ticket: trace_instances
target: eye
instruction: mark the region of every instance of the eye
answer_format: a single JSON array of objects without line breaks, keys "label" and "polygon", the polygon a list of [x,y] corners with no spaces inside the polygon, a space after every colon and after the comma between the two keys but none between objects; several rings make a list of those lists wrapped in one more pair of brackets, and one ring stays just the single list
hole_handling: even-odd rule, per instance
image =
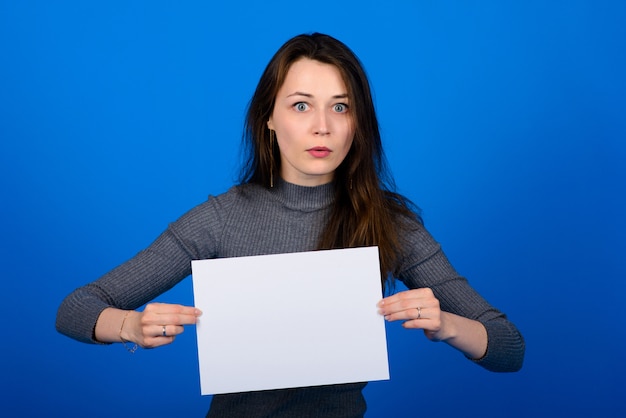
[{"label": "eye", "polygon": [[299,102],[293,105],[293,106],[297,112],[303,112],[309,109],[309,105],[303,102]]},{"label": "eye", "polygon": [[348,105],[343,103],[338,103],[333,106],[333,110],[338,113],[343,113],[347,112],[348,108]]}]

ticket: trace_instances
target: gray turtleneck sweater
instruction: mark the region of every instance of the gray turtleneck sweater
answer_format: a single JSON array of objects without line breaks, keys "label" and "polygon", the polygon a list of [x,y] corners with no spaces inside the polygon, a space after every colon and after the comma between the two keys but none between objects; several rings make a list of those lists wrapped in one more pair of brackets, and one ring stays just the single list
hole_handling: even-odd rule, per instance
[{"label": "gray turtleneck sweater", "polygon": [[[268,189],[255,185],[238,186],[195,207],[172,224],[147,248],[94,282],[75,290],[61,303],[56,324],[58,331],[82,342],[97,343],[94,338],[95,324],[101,312],[110,306],[122,309],[137,309],[177,284],[191,273],[191,260],[296,252],[314,250],[331,208],[334,192],[332,184],[315,187],[303,187],[280,181],[274,188]],[[416,220],[405,228],[401,240],[403,257],[397,269],[399,278],[410,288],[430,287],[440,301],[441,309],[482,322],[488,333],[488,352],[476,363],[491,371],[516,371],[521,367],[524,354],[524,341],[516,327],[500,312],[487,303],[451,266],[438,244]],[[366,407],[361,391],[366,383],[349,384],[219,395],[214,396],[208,417],[362,417]]]}]

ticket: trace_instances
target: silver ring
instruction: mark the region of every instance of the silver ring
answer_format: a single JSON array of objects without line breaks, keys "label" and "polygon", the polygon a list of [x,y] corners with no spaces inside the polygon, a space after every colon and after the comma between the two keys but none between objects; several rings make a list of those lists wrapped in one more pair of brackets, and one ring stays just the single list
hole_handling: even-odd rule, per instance
[{"label": "silver ring", "polygon": [[420,319],[421,317],[421,307],[417,307],[418,314],[416,319]]},{"label": "silver ring", "polygon": [[162,326],[162,336],[164,337],[168,336],[166,334],[166,326],[164,326],[166,325]]}]

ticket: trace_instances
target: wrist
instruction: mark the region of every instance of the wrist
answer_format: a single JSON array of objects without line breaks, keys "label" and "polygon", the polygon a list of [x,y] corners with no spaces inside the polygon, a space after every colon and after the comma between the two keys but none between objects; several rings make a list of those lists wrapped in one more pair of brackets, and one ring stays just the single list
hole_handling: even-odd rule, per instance
[{"label": "wrist", "polygon": [[441,325],[439,333],[439,341],[447,343],[451,345],[458,335],[458,328],[453,315],[447,312],[443,311],[441,313]]},{"label": "wrist", "polygon": [[134,342],[129,331],[130,326],[128,326],[128,318],[137,312],[130,310],[126,311],[122,319],[118,335],[121,342],[127,350],[132,354],[137,350],[138,346],[136,342],[131,346],[127,343]]},{"label": "wrist", "polygon": [[442,341],[464,353],[468,358],[475,359],[481,358],[486,354],[488,339],[486,329],[483,324],[476,320],[471,319],[459,316],[454,314],[442,312],[442,331],[444,329]]}]

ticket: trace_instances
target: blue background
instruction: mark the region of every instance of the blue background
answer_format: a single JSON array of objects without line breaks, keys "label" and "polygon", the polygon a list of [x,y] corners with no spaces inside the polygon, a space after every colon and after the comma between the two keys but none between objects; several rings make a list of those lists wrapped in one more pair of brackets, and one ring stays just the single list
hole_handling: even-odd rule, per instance
[{"label": "blue background", "polygon": [[[190,328],[172,346],[129,354],[119,345],[102,347],[80,344],[55,333],[55,312],[62,298],[73,289],[96,278],[149,244],[169,223],[210,194],[223,193],[236,179],[240,159],[239,148],[245,107],[269,58],[284,41],[299,33],[321,30],[343,40],[360,56],[371,78],[387,154],[400,190],[423,208],[426,226],[443,245],[452,262],[489,301],[506,312],[521,329],[528,343],[524,370],[515,374],[493,374],[476,367],[447,345],[428,342],[420,332],[405,331],[397,324],[388,324],[391,380],[368,385],[369,417],[458,416],[626,416],[624,390],[626,383],[624,294],[626,119],[626,5],[617,1],[456,1],[231,2],[111,1],[105,2],[0,0],[0,175],[2,242],[0,273],[2,360],[0,399],[4,409],[13,407],[12,416],[204,416],[211,398],[200,396],[194,328]],[[157,300],[192,304],[190,278]]]}]

